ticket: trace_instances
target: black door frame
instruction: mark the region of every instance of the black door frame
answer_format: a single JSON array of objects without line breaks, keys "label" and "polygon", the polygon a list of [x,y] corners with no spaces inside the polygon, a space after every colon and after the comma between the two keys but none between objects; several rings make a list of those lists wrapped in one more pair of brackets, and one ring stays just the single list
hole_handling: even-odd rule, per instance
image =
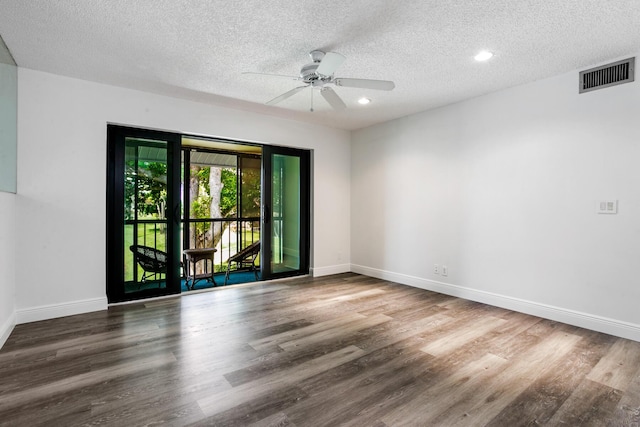
[{"label": "black door frame", "polygon": [[[262,182],[261,249],[261,276],[263,280],[274,279],[309,274],[310,245],[310,233],[311,191],[310,154],[309,150],[278,146],[264,145],[262,156]],[[272,217],[272,156],[275,154],[298,157],[300,161],[300,235],[299,250],[300,264],[298,270],[274,273],[271,269],[272,251],[271,252],[272,243],[271,239],[273,222]]]},{"label": "black door frame", "polygon": [[[243,142],[216,138],[207,138],[200,136],[107,124],[107,185],[106,264],[107,296],[110,303],[181,293],[180,262],[180,227],[181,221],[180,196],[182,137],[191,137],[208,139],[243,145]],[[131,293],[124,293],[124,270],[121,263],[124,258],[124,167],[125,141],[127,137],[163,141],[167,142],[168,167],[167,178],[168,193],[166,214],[169,227],[167,231],[167,252],[170,254],[166,279],[167,287],[160,289],[146,289]],[[262,163],[261,228],[260,232],[261,246],[261,279],[266,280],[308,274],[310,262],[311,167],[311,150],[260,144],[250,144],[262,146]],[[271,199],[272,195],[271,182],[272,167],[271,158],[274,153],[300,157],[300,240],[299,244],[300,266],[298,270],[275,273],[271,271]]]}]

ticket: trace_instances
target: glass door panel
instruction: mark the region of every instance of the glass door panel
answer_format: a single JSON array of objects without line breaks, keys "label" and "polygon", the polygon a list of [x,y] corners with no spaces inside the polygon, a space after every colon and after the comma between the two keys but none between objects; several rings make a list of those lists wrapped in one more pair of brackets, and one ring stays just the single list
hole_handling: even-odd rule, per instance
[{"label": "glass door panel", "polygon": [[[259,245],[261,239],[260,235],[261,195],[261,169],[262,165],[261,158],[257,156],[240,155],[239,159],[240,169],[239,195],[241,217],[238,226],[240,233],[238,249],[242,250],[252,245]],[[255,266],[260,266],[260,258],[259,254],[254,261]]]},{"label": "glass door panel", "polygon": [[263,197],[265,201],[263,220],[264,224],[263,259],[269,260],[268,264],[263,262],[263,276],[270,278],[290,276],[308,273],[309,233],[309,151],[274,147],[265,147],[264,163],[265,185]]},{"label": "glass door panel", "polygon": [[300,253],[299,249],[300,235],[300,161],[299,157],[275,154],[272,158],[272,193],[271,202],[272,208],[271,249],[272,253],[271,262],[271,273],[279,273],[300,270]]},{"label": "glass door panel", "polygon": [[167,142],[142,140],[135,138],[125,138],[124,207],[125,224],[124,228],[125,278],[125,294],[154,287],[166,289],[167,264],[166,260],[168,220],[166,214],[167,174]]},{"label": "glass door panel", "polygon": [[108,171],[107,254],[107,292],[110,302],[116,302],[180,292],[179,265],[179,246],[180,240],[179,207],[179,139],[173,134],[113,126],[108,126],[108,152],[109,160]]}]

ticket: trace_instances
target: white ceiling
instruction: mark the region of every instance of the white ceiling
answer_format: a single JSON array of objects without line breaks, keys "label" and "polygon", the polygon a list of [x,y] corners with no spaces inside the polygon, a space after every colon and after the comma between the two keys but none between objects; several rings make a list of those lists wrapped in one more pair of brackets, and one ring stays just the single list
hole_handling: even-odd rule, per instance
[{"label": "white ceiling", "polygon": [[[232,2],[217,0],[75,0],[48,1],[0,0],[0,31],[18,66],[62,75],[306,121],[346,129],[356,129],[381,122],[628,55],[640,50],[640,0],[333,0],[244,0]],[[333,111],[320,96],[314,96],[316,112],[309,112],[311,90],[305,90],[275,106],[264,106],[265,102],[300,84],[292,80],[241,74],[246,71],[294,75],[309,61],[308,53],[314,49],[339,52],[348,58],[334,75],[341,77],[393,80],[397,88],[388,92],[339,87],[335,89],[348,105],[348,110]],[[476,63],[472,57],[483,48],[493,51],[496,56],[486,63]],[[355,101],[364,94],[374,102],[362,108]]]}]

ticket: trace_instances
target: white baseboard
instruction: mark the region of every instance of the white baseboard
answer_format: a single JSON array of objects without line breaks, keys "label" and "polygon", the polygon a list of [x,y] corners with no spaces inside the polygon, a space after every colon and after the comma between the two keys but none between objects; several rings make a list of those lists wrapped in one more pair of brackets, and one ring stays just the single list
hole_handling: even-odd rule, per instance
[{"label": "white baseboard", "polygon": [[20,324],[80,314],[97,311],[106,310],[108,306],[107,297],[69,302],[58,304],[16,310],[16,323]]},{"label": "white baseboard", "polygon": [[351,264],[351,272],[440,293],[532,315],[620,337],[640,342],[640,325],[563,308],[473,289],[460,286],[382,270]]},{"label": "white baseboard", "polygon": [[10,335],[14,328],[16,324],[16,316],[15,311],[4,323],[0,328],[0,349],[1,349]]},{"label": "white baseboard", "polygon": [[323,267],[319,267],[310,269],[310,273],[312,277],[318,277],[336,274],[347,273],[351,271],[351,264],[342,264],[338,265]]}]

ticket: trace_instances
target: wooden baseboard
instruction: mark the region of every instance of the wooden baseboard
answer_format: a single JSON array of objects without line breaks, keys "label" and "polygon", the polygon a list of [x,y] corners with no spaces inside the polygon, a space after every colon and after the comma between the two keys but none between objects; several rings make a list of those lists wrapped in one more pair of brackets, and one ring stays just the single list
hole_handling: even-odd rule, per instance
[{"label": "wooden baseboard", "polygon": [[108,304],[106,296],[99,298],[67,302],[63,303],[17,310],[16,313],[16,323],[19,324],[51,319],[61,317],[103,310],[107,310]]},{"label": "wooden baseboard", "polygon": [[14,311],[0,328],[0,350],[12,332],[16,324],[16,315]]},{"label": "wooden baseboard", "polygon": [[14,311],[4,323],[0,329],[0,350],[4,344],[7,340],[13,331],[16,325],[16,314]]},{"label": "wooden baseboard", "polygon": [[319,277],[336,274],[347,273],[351,271],[351,264],[343,264],[339,265],[336,265],[324,267],[319,267],[310,269],[310,273],[312,277]]},{"label": "wooden baseboard", "polygon": [[351,271],[360,274],[440,293],[536,316],[632,340],[640,342],[640,325],[596,315],[507,296],[473,289],[448,283],[430,280],[408,275],[352,264]]}]

